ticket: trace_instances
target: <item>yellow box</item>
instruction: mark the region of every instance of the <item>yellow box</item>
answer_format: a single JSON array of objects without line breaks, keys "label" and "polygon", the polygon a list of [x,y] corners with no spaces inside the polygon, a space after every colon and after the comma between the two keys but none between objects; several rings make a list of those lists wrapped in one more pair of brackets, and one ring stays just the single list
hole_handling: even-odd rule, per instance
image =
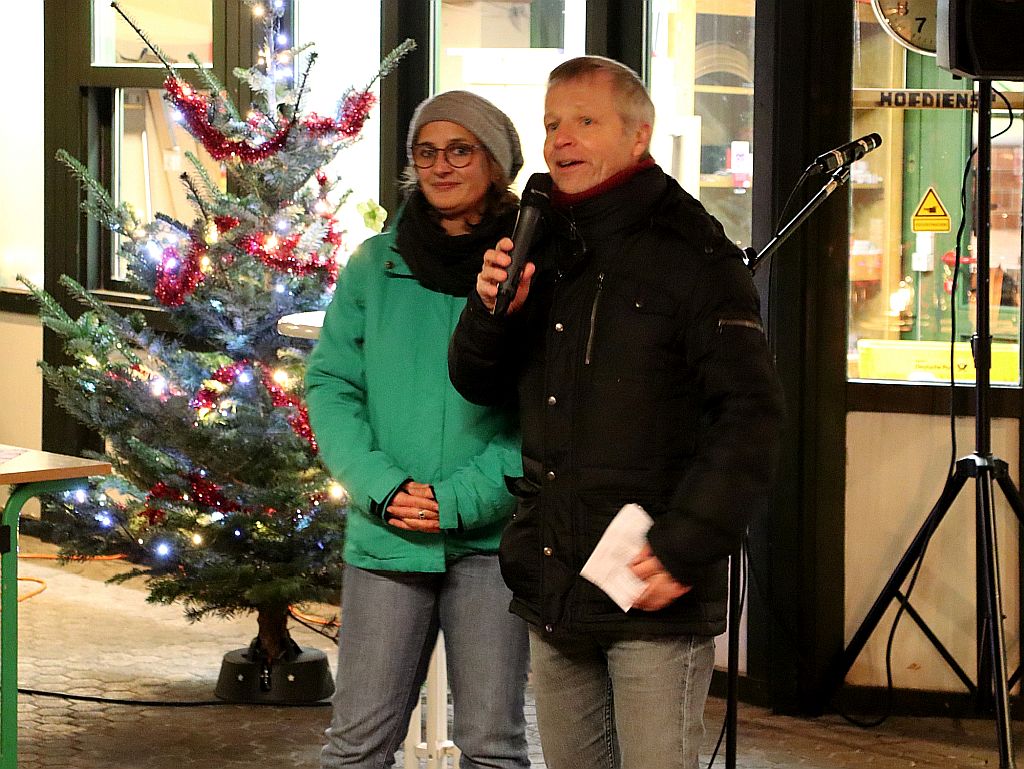
[{"label": "yellow box", "polygon": [[[933,341],[860,339],[857,343],[860,379],[933,382],[950,382],[950,346],[948,342]],[[1019,344],[992,343],[992,362],[990,378],[993,383],[1015,384],[1019,382],[1020,357]],[[973,358],[969,342],[957,342],[954,346],[954,359],[956,382],[974,382],[976,375]]]}]

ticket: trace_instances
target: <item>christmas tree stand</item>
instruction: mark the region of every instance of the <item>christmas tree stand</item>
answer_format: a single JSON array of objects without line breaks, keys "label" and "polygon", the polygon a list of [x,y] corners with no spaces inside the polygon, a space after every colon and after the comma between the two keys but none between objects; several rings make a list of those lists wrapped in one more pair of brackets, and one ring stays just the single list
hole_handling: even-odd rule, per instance
[{"label": "christmas tree stand", "polygon": [[220,699],[231,702],[269,704],[295,704],[314,703],[330,697],[334,690],[333,681],[326,654],[318,649],[300,649],[293,641],[289,651],[280,658],[271,660],[262,650],[257,638],[246,648],[233,650],[225,653],[214,694]]}]

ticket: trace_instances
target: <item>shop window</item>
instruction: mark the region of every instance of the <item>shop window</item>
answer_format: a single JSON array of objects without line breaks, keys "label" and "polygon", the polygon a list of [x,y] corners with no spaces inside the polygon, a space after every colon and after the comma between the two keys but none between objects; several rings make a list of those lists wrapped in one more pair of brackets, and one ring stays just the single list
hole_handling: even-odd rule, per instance
[{"label": "shop window", "polygon": [[654,0],[648,4],[650,90],[657,114],[651,152],[662,167],[722,222],[729,236],[740,246],[751,245],[751,195],[753,159],[754,0]]},{"label": "shop window", "polygon": [[[961,204],[962,171],[978,141],[971,81],[957,79],[937,66],[934,58],[906,51],[884,33],[867,3],[857,3],[854,29],[853,136],[878,132],[884,144],[852,166],[850,181],[852,202],[850,242],[848,378],[942,383],[950,380],[950,341],[955,331],[953,365],[956,382],[975,381],[969,340],[975,331],[977,274],[973,227],[974,183],[966,188],[966,211]],[[1020,83],[996,83],[1019,112],[1012,130],[993,141],[990,267],[990,320],[993,337],[992,383],[1014,385],[1020,382],[1021,176]],[[957,229],[962,215],[967,217],[959,278],[954,292],[953,271]],[[1009,114],[997,100],[993,117],[993,133],[1008,126]]]},{"label": "shop window", "polygon": [[507,113],[517,128],[521,139],[525,165],[518,178],[520,185],[534,172],[546,171],[543,159],[543,108],[547,77],[552,69],[565,60],[585,53],[586,0],[490,0],[442,0],[434,4],[435,30],[432,88],[434,93],[455,89],[469,90],[490,100]]},{"label": "shop window", "polygon": [[5,226],[0,229],[0,290],[20,288],[15,276],[22,275],[39,285],[43,282],[44,161],[43,134],[44,130],[43,103],[45,91],[43,77],[43,10],[41,2],[19,8],[16,34],[9,35],[5,47],[11,61],[17,62],[17,85],[18,107],[10,111],[10,116],[0,123],[0,165],[4,170],[5,182],[0,188],[0,208],[4,213]]},{"label": "shop window", "polygon": [[[158,44],[169,62],[177,66],[190,67],[189,53],[194,54],[203,66],[211,66],[213,61],[213,23],[212,2],[208,0],[178,0],[172,3],[165,0],[120,0],[119,5],[128,16],[144,30],[159,32]],[[112,8],[107,0],[94,0],[92,14],[92,64],[101,66],[158,67],[163,66],[159,59],[141,40],[125,19]]]},{"label": "shop window", "polygon": [[[161,89],[126,88],[115,90],[113,194],[116,203],[129,203],[143,222],[151,221],[158,211],[181,222],[191,222],[194,213],[180,175],[187,172],[193,179],[197,173],[187,157],[189,153],[199,161],[209,178],[223,190],[226,184],[225,171],[182,126],[174,108],[165,100]],[[124,278],[125,268],[118,255],[117,242],[112,264],[112,276],[119,281]]]},{"label": "shop window", "polygon": [[[295,0],[294,5],[295,47],[312,44],[298,62],[297,71],[305,72],[309,54],[315,51],[317,59],[309,72],[301,110],[326,115],[334,114],[347,87],[362,88],[376,76],[381,59],[381,3],[327,2],[320,0]],[[351,191],[338,216],[346,235],[343,248],[350,251],[373,232],[365,226],[357,206],[369,200],[378,201],[380,197],[381,128],[379,107],[376,107],[359,137],[357,146],[341,151],[324,170],[329,177],[341,179],[332,194],[338,196]],[[359,30],[344,35],[344,44],[339,44],[343,30]],[[379,81],[374,84],[373,91],[379,95]]]}]

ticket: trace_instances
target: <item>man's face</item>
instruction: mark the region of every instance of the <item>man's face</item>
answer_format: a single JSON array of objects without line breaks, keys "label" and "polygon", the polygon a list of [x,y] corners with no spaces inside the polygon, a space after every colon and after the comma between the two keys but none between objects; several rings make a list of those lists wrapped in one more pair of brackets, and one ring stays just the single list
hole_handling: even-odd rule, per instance
[{"label": "man's face", "polygon": [[630,125],[623,120],[616,105],[618,96],[609,74],[597,73],[551,86],[546,95],[544,120],[546,133],[544,155],[553,180],[559,191],[572,194],[589,190],[615,174],[633,166],[644,156],[652,129],[648,124]]}]

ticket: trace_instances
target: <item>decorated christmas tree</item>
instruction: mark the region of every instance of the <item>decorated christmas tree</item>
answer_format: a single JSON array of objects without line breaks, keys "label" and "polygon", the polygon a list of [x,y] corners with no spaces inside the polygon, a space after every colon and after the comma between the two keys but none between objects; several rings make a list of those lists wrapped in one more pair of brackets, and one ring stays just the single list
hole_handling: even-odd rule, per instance
[{"label": "decorated christmas tree", "polygon": [[[118,236],[129,283],[165,314],[174,333],[155,331],[139,313],[122,316],[68,277],[62,283],[86,308],[76,319],[47,294],[26,282],[40,304],[43,323],[62,337],[70,364],[40,366],[64,410],[101,435],[116,476],[97,480],[91,490],[61,498],[48,516],[67,559],[112,552],[126,553],[135,567],[115,578],[146,577],[151,602],[182,602],[188,618],[256,612],[259,630],[247,652],[247,660],[261,665],[265,685],[270,666],[302,654],[286,630],[291,608],[303,601],[337,601],[345,518],[344,493],[321,467],[303,399],[303,372],[311,343],[279,335],[276,324],[283,315],[326,308],[335,282],[345,235],[335,217],[345,198],[332,193],[337,183],[321,169],[357,138],[375,100],[369,86],[345,93],[332,116],[301,112],[304,86],[316,54],[305,52],[308,63],[299,77],[280,77],[280,71],[302,51],[280,45],[281,2],[260,9],[266,40],[256,67],[234,72],[250,86],[255,101],[243,114],[222,87],[194,58],[197,85],[189,84],[154,45],[136,28],[168,69],[163,93],[177,118],[215,161],[223,163],[231,183],[223,190],[196,156],[188,155],[192,170],[180,175],[195,215],[189,224],[160,214],[144,223],[128,203],[117,203],[80,163],[65,153],[59,155],[83,184],[83,208]],[[409,40],[384,59],[378,77],[386,74],[413,45]]]}]

